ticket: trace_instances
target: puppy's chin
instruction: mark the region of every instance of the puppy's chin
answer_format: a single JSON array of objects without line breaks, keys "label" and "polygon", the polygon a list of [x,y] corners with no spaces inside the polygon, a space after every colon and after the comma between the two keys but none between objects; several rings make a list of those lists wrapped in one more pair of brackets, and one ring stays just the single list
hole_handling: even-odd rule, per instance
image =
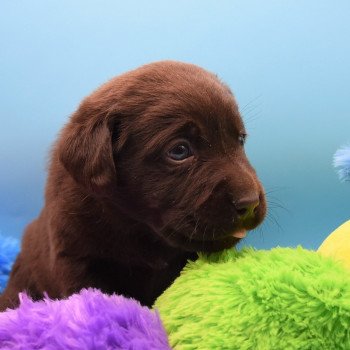
[{"label": "puppy's chin", "polygon": [[235,233],[229,234],[219,237],[215,237],[211,238],[203,236],[204,237],[198,237],[198,235],[195,237],[187,236],[174,231],[169,229],[164,232],[158,232],[158,235],[162,237],[169,245],[182,250],[190,252],[215,252],[230,248],[236,245],[245,235],[242,231],[238,231]]},{"label": "puppy's chin", "polygon": [[229,236],[214,240],[193,240],[195,239],[189,240],[189,237],[184,237],[182,242],[180,242],[180,246],[185,250],[189,251],[202,252],[215,252],[230,248],[236,245],[241,239],[233,236]]}]

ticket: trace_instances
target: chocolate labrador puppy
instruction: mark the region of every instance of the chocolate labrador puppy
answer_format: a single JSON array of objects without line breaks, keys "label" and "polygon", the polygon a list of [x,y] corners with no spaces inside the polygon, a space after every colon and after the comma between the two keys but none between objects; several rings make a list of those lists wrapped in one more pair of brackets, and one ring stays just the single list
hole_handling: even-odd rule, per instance
[{"label": "chocolate labrador puppy", "polygon": [[18,306],[18,292],[25,291],[35,299],[41,299],[45,291],[51,298],[64,298],[85,287],[96,287],[107,293],[117,293],[132,297],[149,306],[176,278],[188,259],[195,259],[198,251],[213,252],[234,246],[246,233],[262,222],[266,212],[266,204],[263,189],[244,152],[246,133],[236,102],[229,88],[214,75],[195,65],[170,61],[163,61],[146,65],[112,79],[85,99],[64,128],[53,148],[46,189],[45,204],[38,218],[27,227],[23,239],[21,251],[14,265],[7,288],[0,298],[0,310]]}]

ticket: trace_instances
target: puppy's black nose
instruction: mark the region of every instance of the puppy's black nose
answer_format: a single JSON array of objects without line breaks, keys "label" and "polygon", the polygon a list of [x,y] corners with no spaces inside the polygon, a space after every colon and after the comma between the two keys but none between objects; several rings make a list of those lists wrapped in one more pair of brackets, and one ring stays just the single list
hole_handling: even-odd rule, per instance
[{"label": "puppy's black nose", "polygon": [[255,216],[255,210],[259,205],[259,197],[255,196],[250,196],[252,197],[244,197],[238,200],[233,202],[234,205],[237,213],[238,218],[244,220]]}]

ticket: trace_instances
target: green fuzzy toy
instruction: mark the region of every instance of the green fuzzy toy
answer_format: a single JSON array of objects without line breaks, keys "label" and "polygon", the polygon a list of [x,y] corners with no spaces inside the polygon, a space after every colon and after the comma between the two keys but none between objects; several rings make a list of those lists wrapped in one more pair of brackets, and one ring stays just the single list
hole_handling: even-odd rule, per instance
[{"label": "green fuzzy toy", "polygon": [[299,248],[276,248],[269,251],[245,249],[239,252],[233,249],[209,256],[201,255],[196,262],[191,262],[186,266],[181,275],[168,290],[157,299],[155,306],[159,311],[169,336],[170,344],[174,349],[229,350],[281,350],[296,349],[331,350],[350,349],[350,273],[341,263],[314,252]]}]

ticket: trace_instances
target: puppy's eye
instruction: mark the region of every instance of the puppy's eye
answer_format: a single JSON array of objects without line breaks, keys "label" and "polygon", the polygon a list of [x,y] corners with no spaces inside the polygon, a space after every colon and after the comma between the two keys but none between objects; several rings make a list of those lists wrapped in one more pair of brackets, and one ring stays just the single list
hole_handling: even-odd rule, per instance
[{"label": "puppy's eye", "polygon": [[240,134],[238,138],[239,142],[241,145],[242,146],[244,146],[245,142],[246,142],[247,134]]},{"label": "puppy's eye", "polygon": [[182,143],[177,144],[172,148],[169,150],[167,154],[169,158],[175,161],[181,161],[186,159],[193,155],[193,154],[190,147],[187,143],[182,142]]}]

